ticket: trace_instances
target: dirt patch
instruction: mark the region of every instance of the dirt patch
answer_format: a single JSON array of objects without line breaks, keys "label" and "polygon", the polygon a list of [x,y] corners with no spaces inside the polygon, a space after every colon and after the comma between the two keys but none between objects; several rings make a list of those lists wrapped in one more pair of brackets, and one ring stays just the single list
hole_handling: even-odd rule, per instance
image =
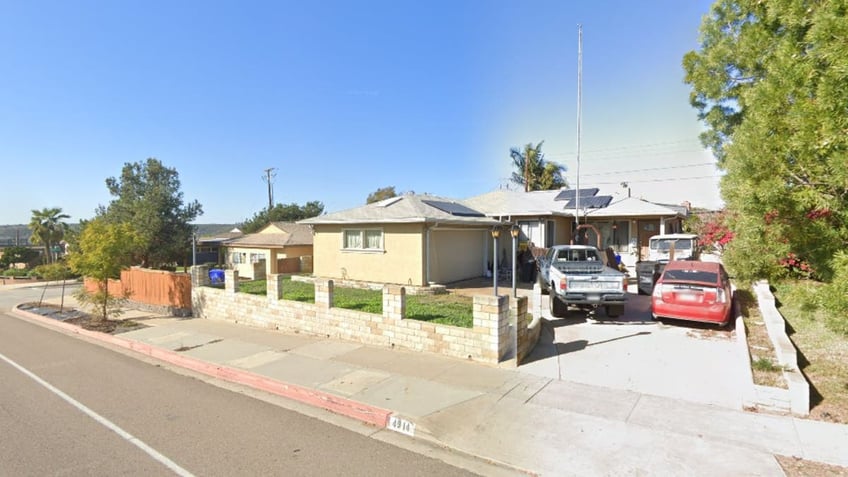
[{"label": "dirt patch", "polygon": [[750,357],[751,358],[753,381],[758,385],[788,389],[788,385],[783,377],[782,368],[778,365],[777,355],[760,312],[758,302],[750,290],[739,288],[734,295],[745,326]]},{"label": "dirt patch", "polygon": [[848,467],[844,467],[811,461],[795,457],[776,455],[775,457],[785,473],[787,477],[843,477],[848,475]]},{"label": "dirt patch", "polygon": [[148,326],[132,320],[122,319],[108,319],[104,320],[82,310],[45,303],[28,303],[20,306],[19,309],[63,322],[75,325],[87,330],[100,332],[110,334],[117,334],[142,328],[146,328]]}]

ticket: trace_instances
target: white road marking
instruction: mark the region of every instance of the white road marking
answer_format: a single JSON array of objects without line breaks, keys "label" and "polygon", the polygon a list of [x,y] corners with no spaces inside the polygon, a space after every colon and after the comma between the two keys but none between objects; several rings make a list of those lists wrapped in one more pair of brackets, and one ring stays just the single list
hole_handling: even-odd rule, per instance
[{"label": "white road marking", "polygon": [[152,457],[155,460],[161,463],[180,476],[189,477],[194,477],[191,473],[174,462],[131,434],[125,431],[104,417],[95,412],[76,400],[17,363],[0,353],[0,358],[25,375],[32,379],[105,427],[111,430]]}]

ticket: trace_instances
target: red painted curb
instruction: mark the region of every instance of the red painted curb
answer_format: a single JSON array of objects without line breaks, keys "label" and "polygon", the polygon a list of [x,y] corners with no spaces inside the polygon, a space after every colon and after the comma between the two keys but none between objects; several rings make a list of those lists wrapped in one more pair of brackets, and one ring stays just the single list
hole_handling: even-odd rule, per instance
[{"label": "red painted curb", "polygon": [[18,309],[16,305],[11,311],[18,316],[75,334],[94,339],[163,361],[167,363],[226,381],[243,385],[314,406],[382,428],[386,428],[391,411],[361,403],[324,392],[275,380],[247,371],[206,362],[174,351],[155,347],[146,343],[130,340],[101,332],[86,330],[80,327]]}]

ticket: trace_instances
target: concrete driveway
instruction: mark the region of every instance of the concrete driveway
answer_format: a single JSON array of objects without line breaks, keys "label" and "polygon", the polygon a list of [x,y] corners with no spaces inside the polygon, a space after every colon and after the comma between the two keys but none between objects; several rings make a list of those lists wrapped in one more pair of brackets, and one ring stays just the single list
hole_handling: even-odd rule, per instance
[{"label": "concrete driveway", "polygon": [[548,311],[548,296],[542,296],[543,316],[546,320],[539,343],[525,363],[517,369],[521,372],[556,379],[679,399],[737,409],[741,409],[745,375],[735,342],[735,333],[731,326],[719,330],[712,326],[686,322],[653,322],[650,312],[650,297],[637,295],[633,286],[623,315],[616,319],[608,319],[602,310],[598,310],[596,320],[586,313],[571,308],[566,318],[552,319]]}]

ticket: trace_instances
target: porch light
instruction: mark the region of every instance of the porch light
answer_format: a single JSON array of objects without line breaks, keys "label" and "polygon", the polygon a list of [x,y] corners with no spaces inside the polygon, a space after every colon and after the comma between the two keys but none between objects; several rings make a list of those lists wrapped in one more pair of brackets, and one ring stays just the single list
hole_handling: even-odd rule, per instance
[{"label": "porch light", "polygon": [[500,230],[496,228],[493,228],[491,232],[493,239],[495,239],[499,238],[500,232]]},{"label": "porch light", "polygon": [[510,231],[511,235],[514,239],[517,239],[519,237],[520,233],[520,229],[516,227],[512,227]]}]

